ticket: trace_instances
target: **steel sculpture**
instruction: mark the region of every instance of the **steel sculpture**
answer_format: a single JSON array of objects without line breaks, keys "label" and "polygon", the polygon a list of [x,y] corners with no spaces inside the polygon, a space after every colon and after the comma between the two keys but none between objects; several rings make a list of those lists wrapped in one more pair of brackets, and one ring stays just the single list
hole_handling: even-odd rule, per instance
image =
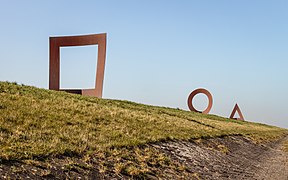
[{"label": "steel sculpture", "polygon": [[[102,98],[103,84],[105,64],[106,52],[106,33],[101,34],[95,34],[89,35],[73,36],[49,37],[50,46],[49,79],[49,90],[65,91],[70,93],[74,93],[84,95],[97,97]],[[60,89],[60,47],[75,46],[85,46],[87,45],[98,45],[98,54],[96,72],[95,88],[91,89]]]},{"label": "steel sculpture", "polygon": [[[229,118],[232,119],[240,120],[244,121],[244,118],[242,113],[237,103],[236,103],[233,109]],[[234,118],[234,116],[236,112],[237,111],[239,115],[239,118]]]},{"label": "steel sculpture", "polygon": [[[197,89],[190,93],[190,94],[187,101],[189,109],[192,111],[201,113],[206,114],[208,114],[210,111],[212,107],[213,103],[213,99],[211,94],[208,90],[201,88],[199,89]],[[207,108],[203,111],[199,111],[194,108],[193,103],[192,101],[195,95],[200,94],[198,93],[202,93],[205,94],[208,98],[209,103],[208,104]]]}]

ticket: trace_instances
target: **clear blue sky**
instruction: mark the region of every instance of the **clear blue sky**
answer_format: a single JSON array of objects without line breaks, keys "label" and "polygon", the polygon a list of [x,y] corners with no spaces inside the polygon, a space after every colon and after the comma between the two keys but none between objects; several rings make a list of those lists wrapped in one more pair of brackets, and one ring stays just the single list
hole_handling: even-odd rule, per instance
[{"label": "clear blue sky", "polygon": [[[288,7],[288,0],[243,0],[239,1],[223,0],[195,1],[191,0],[175,1],[170,0],[121,1],[117,0],[111,1],[61,1],[57,0],[41,1],[32,0],[22,1],[9,0],[0,2],[0,81],[13,81],[44,88],[48,88],[49,36],[89,34],[107,32],[108,38],[106,66],[104,84],[104,98],[129,100],[141,103],[184,109],[188,110],[186,102],[190,92],[197,88],[202,87],[207,89],[213,94],[214,104],[210,113],[228,117],[237,101],[246,119],[250,121],[265,123],[288,128]],[[97,50],[96,46],[75,48],[61,48],[61,87],[70,88],[82,88],[93,87],[94,81]],[[207,101],[204,95],[196,95],[195,106],[200,109],[204,109]]]}]

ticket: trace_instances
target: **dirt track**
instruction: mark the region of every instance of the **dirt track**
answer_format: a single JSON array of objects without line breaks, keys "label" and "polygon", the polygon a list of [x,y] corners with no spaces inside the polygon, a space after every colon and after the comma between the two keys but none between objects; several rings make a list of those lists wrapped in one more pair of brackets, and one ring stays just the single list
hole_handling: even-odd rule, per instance
[{"label": "dirt track", "polygon": [[256,145],[246,138],[239,136],[235,136],[233,137],[220,138],[204,140],[197,142],[176,142],[160,143],[153,146],[168,154],[173,159],[186,165],[188,173],[193,175],[190,179],[268,179],[288,180],[288,153],[282,150],[282,143],[288,140],[288,136],[280,141],[264,145]]},{"label": "dirt track", "polygon": [[[288,180],[288,152],[284,152],[283,150],[282,143],[278,143],[277,145],[270,149],[270,150],[266,155],[267,158],[263,159],[263,160],[259,165],[258,163],[259,168],[258,172],[257,170],[254,177],[258,179],[268,179],[281,180],[283,179]],[[286,137],[283,141],[287,141],[288,143],[288,137]]]}]

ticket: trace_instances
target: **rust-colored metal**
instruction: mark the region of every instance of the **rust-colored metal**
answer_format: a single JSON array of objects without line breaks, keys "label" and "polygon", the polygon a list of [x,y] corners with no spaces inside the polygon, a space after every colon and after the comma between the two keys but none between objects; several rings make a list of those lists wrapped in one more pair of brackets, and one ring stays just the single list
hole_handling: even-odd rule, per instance
[{"label": "rust-colored metal", "polygon": [[[208,114],[210,111],[212,107],[213,103],[213,99],[211,93],[207,90],[202,88],[198,88],[200,89],[197,89],[190,93],[190,94],[187,101],[189,109],[192,111],[201,113],[206,114]],[[199,111],[194,108],[193,103],[192,101],[195,95],[200,94],[198,93],[202,93],[205,94],[208,98],[208,102],[209,100],[207,108],[203,111]]]},{"label": "rust-colored metal", "polygon": [[[230,118],[231,119],[241,120],[244,121],[244,118],[242,113],[237,103],[236,103],[231,113]],[[238,112],[239,116],[239,118],[234,118],[235,112],[236,114],[236,110]]]},{"label": "rust-colored metal", "polygon": [[[50,45],[50,53],[49,76],[49,89],[53,90],[62,91],[90,96],[94,96],[97,97],[102,98],[103,84],[105,64],[106,52],[106,33],[101,34],[95,34],[89,35],[73,36],[49,37]],[[98,45],[98,57],[96,71],[96,80],[94,89],[60,89],[60,47],[75,46],[85,46],[87,45]]]}]

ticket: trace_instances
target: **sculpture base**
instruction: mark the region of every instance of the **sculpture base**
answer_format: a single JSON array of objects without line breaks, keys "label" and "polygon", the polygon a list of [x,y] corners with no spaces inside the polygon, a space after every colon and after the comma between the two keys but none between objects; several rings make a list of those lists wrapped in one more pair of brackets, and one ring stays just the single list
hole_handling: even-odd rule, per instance
[{"label": "sculpture base", "polygon": [[240,120],[244,121],[244,119],[240,118],[231,118],[235,120]]},{"label": "sculpture base", "polygon": [[100,96],[97,96],[96,89],[60,89],[60,91],[64,91],[70,93],[77,94],[81,95],[98,97]]}]

